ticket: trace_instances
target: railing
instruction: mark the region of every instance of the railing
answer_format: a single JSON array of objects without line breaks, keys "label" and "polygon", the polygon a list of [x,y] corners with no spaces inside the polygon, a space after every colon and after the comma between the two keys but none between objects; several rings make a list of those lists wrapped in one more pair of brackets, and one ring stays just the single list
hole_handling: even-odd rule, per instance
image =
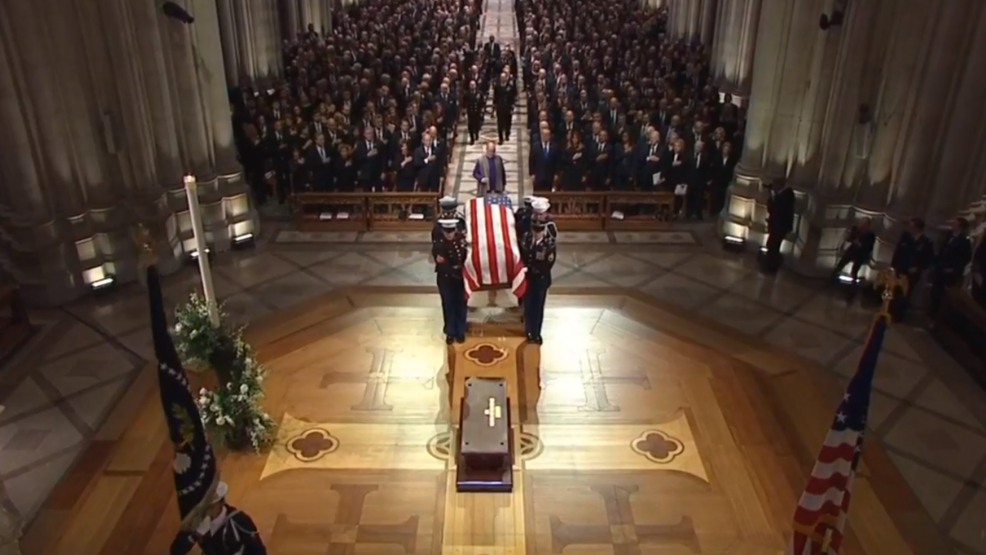
[{"label": "railing", "polygon": [[560,230],[590,231],[615,230],[651,230],[667,228],[672,215],[674,195],[668,192],[547,192],[540,195],[548,199],[551,204],[551,211]]},{"label": "railing", "polygon": [[[433,193],[380,192],[376,193],[336,193],[305,192],[292,194],[291,203],[299,228],[305,230],[361,231],[382,230],[412,231],[430,229],[434,224],[439,194]],[[592,192],[547,192],[539,194],[549,200],[553,216],[560,230],[579,231],[641,231],[667,229],[671,219],[675,195],[668,192]]]},{"label": "railing", "polygon": [[302,192],[291,195],[292,209],[300,229],[310,231],[426,230],[433,226],[437,209],[438,195],[434,193],[379,192],[375,193],[342,193]]}]

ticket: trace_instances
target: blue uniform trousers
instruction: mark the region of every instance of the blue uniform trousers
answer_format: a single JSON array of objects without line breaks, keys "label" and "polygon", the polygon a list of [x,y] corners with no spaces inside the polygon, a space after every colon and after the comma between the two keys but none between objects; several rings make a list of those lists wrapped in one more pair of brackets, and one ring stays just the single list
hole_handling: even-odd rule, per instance
[{"label": "blue uniform trousers", "polygon": [[438,286],[442,305],[444,324],[443,332],[446,336],[457,337],[462,337],[466,336],[467,312],[467,304],[463,280],[442,279],[438,278]]},{"label": "blue uniform trousers", "polygon": [[544,318],[545,305],[549,284],[546,280],[528,277],[526,292],[523,297],[523,308],[525,331],[526,335],[533,337],[540,337]]}]

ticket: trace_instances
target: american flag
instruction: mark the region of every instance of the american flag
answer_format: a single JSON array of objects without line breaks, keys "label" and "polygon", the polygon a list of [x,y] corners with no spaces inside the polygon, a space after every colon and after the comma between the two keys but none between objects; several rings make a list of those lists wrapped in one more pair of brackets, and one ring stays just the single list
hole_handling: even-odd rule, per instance
[{"label": "american flag", "polygon": [[473,198],[467,203],[465,209],[466,228],[470,249],[465,265],[464,273],[467,296],[483,287],[509,287],[518,298],[526,292],[526,270],[520,253],[513,212],[508,205],[487,202],[483,199]]},{"label": "american flag", "polygon": [[787,555],[839,555],[851,497],[852,486],[861,457],[870,401],[873,378],[888,323],[887,315],[880,314],[873,324],[855,374],[848,385],[794,514],[793,535]]},{"label": "american flag", "polygon": [[512,200],[510,196],[503,194],[490,193],[485,196],[485,202],[488,204],[497,205],[501,205],[509,207],[512,207]]}]

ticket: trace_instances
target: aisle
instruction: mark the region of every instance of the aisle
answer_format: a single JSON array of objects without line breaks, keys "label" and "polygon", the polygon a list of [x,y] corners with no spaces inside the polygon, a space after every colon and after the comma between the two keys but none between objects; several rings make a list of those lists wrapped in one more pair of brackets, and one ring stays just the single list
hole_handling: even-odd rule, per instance
[{"label": "aisle", "polygon": [[[457,151],[450,169],[449,180],[454,196],[463,204],[476,195],[476,183],[472,176],[475,159],[483,154],[486,139],[497,140],[496,120],[492,110],[493,95],[491,90],[487,100],[487,113],[481,131],[481,140],[474,145],[468,145],[468,132],[464,115],[459,126]],[[530,188],[526,165],[528,142],[526,127],[526,96],[523,91],[522,80],[518,75],[519,94],[513,117],[511,139],[496,148],[506,165],[507,190],[515,207]],[[509,43],[519,58],[519,44],[516,17],[513,7],[513,0],[487,0],[477,40],[480,44],[485,43],[491,34],[503,46]]]}]

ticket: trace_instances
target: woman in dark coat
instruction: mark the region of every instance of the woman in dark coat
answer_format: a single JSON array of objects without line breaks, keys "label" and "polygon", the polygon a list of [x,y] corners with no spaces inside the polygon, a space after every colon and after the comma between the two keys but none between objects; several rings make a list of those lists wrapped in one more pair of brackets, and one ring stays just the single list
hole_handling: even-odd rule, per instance
[{"label": "woman in dark coat", "polygon": [[564,191],[585,191],[585,186],[586,164],[587,162],[581,138],[578,132],[573,130],[568,137],[568,143],[566,149],[563,151],[561,161],[562,168],[561,179],[561,189]]},{"label": "woman in dark coat", "polygon": [[410,192],[414,191],[417,174],[417,170],[413,162],[413,153],[408,142],[402,142],[399,147],[399,151],[394,162],[396,169],[396,188],[398,192]]}]

